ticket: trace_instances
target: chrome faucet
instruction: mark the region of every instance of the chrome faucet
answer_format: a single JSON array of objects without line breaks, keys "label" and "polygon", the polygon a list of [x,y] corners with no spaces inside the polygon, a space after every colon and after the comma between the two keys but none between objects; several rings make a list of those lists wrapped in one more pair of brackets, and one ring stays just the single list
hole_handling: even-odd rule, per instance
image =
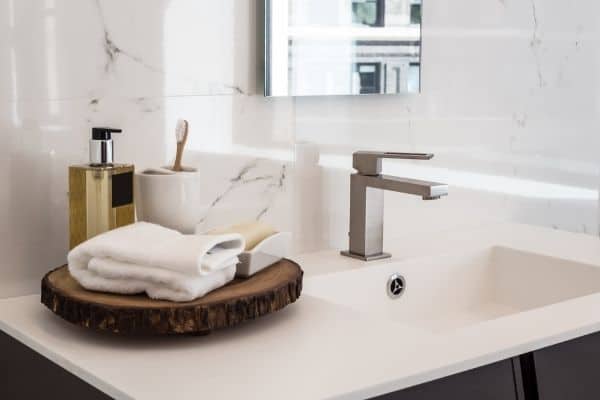
[{"label": "chrome faucet", "polygon": [[372,261],[392,257],[383,251],[384,190],[388,190],[420,196],[425,200],[433,200],[438,199],[448,194],[448,188],[446,184],[382,175],[382,159],[431,160],[434,154],[359,151],[353,154],[353,167],[358,172],[351,175],[349,250],[341,252],[342,255],[367,261]]}]

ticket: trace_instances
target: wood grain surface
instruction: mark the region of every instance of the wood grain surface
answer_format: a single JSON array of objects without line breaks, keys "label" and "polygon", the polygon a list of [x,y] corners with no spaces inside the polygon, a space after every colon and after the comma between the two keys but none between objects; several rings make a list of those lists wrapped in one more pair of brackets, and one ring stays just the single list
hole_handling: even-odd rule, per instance
[{"label": "wood grain surface", "polygon": [[90,329],[126,335],[207,334],[216,329],[232,327],[243,322],[277,311],[296,301],[301,294],[303,272],[299,265],[289,260],[285,259],[246,279],[236,279],[227,285],[191,302],[179,303],[151,299],[145,295],[121,295],[89,291],[80,286],[71,276],[66,265],[51,271],[42,280],[41,302],[57,315],[74,324]]}]

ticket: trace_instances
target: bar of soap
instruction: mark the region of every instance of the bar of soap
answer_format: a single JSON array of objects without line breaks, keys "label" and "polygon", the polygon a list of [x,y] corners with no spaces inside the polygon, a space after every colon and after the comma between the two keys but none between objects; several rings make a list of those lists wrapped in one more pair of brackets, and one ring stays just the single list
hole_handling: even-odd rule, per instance
[{"label": "bar of soap", "polygon": [[218,228],[209,232],[213,234],[239,233],[245,238],[246,244],[245,251],[250,251],[265,239],[278,232],[271,226],[263,222],[257,221],[250,222],[239,224],[224,228]]}]

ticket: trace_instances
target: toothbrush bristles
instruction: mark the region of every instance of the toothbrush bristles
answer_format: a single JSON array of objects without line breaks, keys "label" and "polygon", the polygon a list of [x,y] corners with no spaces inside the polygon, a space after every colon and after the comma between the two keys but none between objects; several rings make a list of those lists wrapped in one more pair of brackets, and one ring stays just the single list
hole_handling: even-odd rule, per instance
[{"label": "toothbrush bristles", "polygon": [[176,130],[176,139],[177,143],[179,143],[183,141],[185,137],[187,130],[187,126],[188,124],[186,120],[180,119],[177,121]]}]

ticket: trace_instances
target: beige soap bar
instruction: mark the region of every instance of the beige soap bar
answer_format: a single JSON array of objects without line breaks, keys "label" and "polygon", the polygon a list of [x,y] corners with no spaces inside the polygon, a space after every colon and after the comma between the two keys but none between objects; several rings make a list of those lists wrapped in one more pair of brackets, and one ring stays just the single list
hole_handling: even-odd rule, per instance
[{"label": "beige soap bar", "polygon": [[245,251],[249,251],[251,250],[265,239],[278,232],[271,226],[263,222],[257,221],[244,223],[224,228],[218,228],[209,232],[213,234],[239,233],[245,238],[246,244]]}]

